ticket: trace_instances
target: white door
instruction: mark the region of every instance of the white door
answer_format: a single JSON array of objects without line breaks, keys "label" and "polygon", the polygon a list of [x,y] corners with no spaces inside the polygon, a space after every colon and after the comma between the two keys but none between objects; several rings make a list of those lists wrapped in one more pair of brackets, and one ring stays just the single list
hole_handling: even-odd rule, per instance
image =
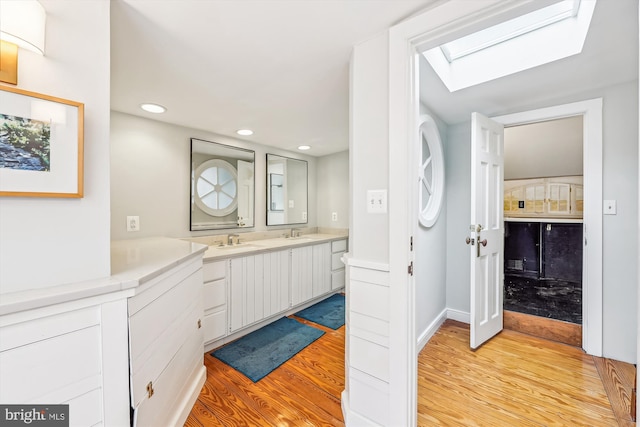
[{"label": "white door", "polygon": [[478,113],[472,113],[471,173],[471,222],[469,239],[471,267],[470,346],[474,350],[503,329],[503,250],[504,238],[503,201],[504,130],[502,125]]}]

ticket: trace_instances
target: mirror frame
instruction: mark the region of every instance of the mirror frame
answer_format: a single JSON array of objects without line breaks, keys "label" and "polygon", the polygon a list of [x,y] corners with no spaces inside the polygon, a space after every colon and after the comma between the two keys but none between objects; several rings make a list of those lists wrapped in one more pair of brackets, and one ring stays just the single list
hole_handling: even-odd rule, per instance
[{"label": "mirror frame", "polygon": [[[189,192],[189,231],[200,231],[244,228],[255,228],[255,210],[256,160],[255,151],[230,145],[223,144],[194,137],[190,139],[190,172],[189,183],[190,187]],[[196,191],[195,174],[204,164],[213,160],[219,160],[219,163],[229,163],[225,159],[234,157],[221,155],[217,158],[215,154],[201,153],[211,157],[198,165],[194,165],[194,143],[204,143],[209,144],[213,147],[217,146],[224,150],[229,150],[231,155],[234,152],[242,152],[243,156],[238,155],[237,160],[244,160],[242,157],[252,156],[252,180],[251,189],[252,205],[250,209],[252,221],[250,225],[245,226],[239,225],[240,221],[239,218],[235,225],[227,221],[219,225],[213,224],[213,221],[218,217],[212,215],[201,208],[196,200]],[[211,218],[212,224],[194,228],[194,206],[198,206],[198,209]],[[240,191],[237,167],[235,165],[236,184],[236,198]],[[238,211],[237,205],[228,215]],[[233,167],[234,165],[228,164]],[[200,153],[196,151],[196,154]]]},{"label": "mirror frame", "polygon": [[[308,193],[309,187],[309,163],[307,160],[289,157],[277,154],[270,153],[266,153],[265,161],[266,183],[266,194],[265,205],[266,209],[265,216],[265,222],[266,226],[286,226],[304,224],[308,224],[308,219],[309,197]],[[281,212],[271,210],[269,205],[271,190],[271,175],[274,174],[269,172],[269,164],[270,156],[280,158],[280,159],[291,160],[304,163],[306,167],[305,211],[307,214],[305,221],[280,223],[278,224],[269,224],[269,212]],[[284,211],[288,210],[286,201],[284,201]],[[284,180],[286,180],[286,175],[284,175]]]}]

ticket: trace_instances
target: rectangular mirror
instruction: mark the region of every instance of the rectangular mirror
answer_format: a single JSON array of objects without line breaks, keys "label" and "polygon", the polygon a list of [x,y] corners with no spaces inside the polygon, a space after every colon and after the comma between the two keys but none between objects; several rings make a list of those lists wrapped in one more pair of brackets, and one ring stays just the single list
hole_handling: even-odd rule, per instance
[{"label": "rectangular mirror", "polygon": [[308,178],[307,161],[289,158],[272,154],[267,154],[267,225],[278,225],[301,224],[307,223],[307,187]]},{"label": "rectangular mirror", "polygon": [[190,213],[190,230],[194,231],[201,230],[254,227],[254,197],[255,179],[254,175],[255,155],[254,151],[239,148],[216,143],[195,138],[191,138],[191,190]]}]

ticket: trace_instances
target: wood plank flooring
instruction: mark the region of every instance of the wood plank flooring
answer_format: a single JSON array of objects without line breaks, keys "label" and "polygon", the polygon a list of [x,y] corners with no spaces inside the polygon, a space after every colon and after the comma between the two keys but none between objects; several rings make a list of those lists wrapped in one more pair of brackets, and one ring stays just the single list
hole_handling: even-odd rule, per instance
[{"label": "wood plank flooring", "polygon": [[204,358],[207,371],[207,379],[198,399],[185,424],[190,427],[227,426],[344,426],[340,399],[340,395],[344,389],[344,360],[345,326],[335,330],[292,316],[297,320],[323,330],[325,334],[256,384],[237,371],[207,353]]},{"label": "wood plank flooring", "polygon": [[[606,394],[610,391],[624,397],[628,384],[635,374],[634,366],[592,357],[573,347],[506,330],[474,352],[469,349],[469,326],[448,319],[420,353],[418,361],[418,426],[626,426],[636,426],[624,413],[630,402],[624,398],[613,407]],[[192,427],[226,426],[344,426],[339,396],[344,388],[344,348],[345,326],[336,331],[313,324],[327,333],[256,384],[225,364],[206,353],[207,381],[184,426]],[[609,380],[604,387],[599,372]]]},{"label": "wood plank flooring", "polygon": [[505,330],[474,352],[469,349],[469,326],[458,322],[447,320],[419,355],[418,409],[419,426],[619,426],[592,356],[587,355],[580,349],[516,332]]}]

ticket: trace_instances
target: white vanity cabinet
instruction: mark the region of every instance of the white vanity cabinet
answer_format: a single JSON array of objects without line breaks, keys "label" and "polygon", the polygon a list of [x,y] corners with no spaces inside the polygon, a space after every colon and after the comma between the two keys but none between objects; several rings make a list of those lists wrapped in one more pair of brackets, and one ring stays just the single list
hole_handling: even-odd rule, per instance
[{"label": "white vanity cabinet", "polygon": [[291,249],[291,301],[293,306],[303,303],[313,297],[313,259],[314,255],[313,246],[304,246]]},{"label": "white vanity cabinet", "polygon": [[221,338],[225,336],[227,332],[227,282],[229,262],[224,260],[205,263],[203,267],[204,295],[204,318],[203,322],[204,332],[204,340],[205,344]]},{"label": "white vanity cabinet", "polygon": [[331,243],[328,242],[312,246],[313,254],[313,260],[312,293],[312,297],[316,297],[327,293],[331,291]]},{"label": "white vanity cabinet", "polygon": [[117,426],[129,424],[127,323],[126,308],[127,292],[115,292],[110,294],[50,305],[0,316],[0,403],[5,404],[69,404],[69,425],[112,425]]},{"label": "white vanity cabinet", "polygon": [[336,290],[345,287],[345,267],[342,258],[347,249],[347,240],[345,239],[331,242],[331,290]]},{"label": "white vanity cabinet", "polygon": [[234,332],[246,326],[253,324],[289,308],[289,250],[280,250],[231,259],[229,273],[230,280],[229,319],[229,332]]},{"label": "white vanity cabinet", "polygon": [[184,421],[192,404],[191,400],[195,389],[196,397],[204,380],[203,351],[204,342],[202,325],[203,305],[203,274],[201,257],[181,264],[139,286],[135,295],[128,300],[130,361],[130,384],[131,404],[134,411],[133,426],[175,425]]}]

